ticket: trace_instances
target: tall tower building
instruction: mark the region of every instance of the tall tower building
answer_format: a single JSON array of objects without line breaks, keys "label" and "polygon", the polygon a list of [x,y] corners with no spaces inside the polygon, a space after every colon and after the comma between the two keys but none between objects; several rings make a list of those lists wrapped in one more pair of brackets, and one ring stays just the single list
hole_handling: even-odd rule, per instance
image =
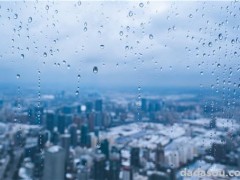
[{"label": "tall tower building", "polygon": [[65,178],[65,150],[59,146],[53,146],[49,148],[48,148],[45,153],[44,168],[43,179],[46,180],[64,180]]},{"label": "tall tower building", "polygon": [[95,110],[98,112],[102,112],[102,100],[100,99],[98,100],[96,100],[95,103]]},{"label": "tall tower building", "polygon": [[66,133],[62,135],[61,136],[61,146],[65,151],[65,156],[67,160],[69,156],[70,143],[71,139],[70,134]]},{"label": "tall tower building", "polygon": [[105,155],[101,154],[96,154],[94,160],[94,179],[97,180],[104,180],[106,177],[106,168],[105,170],[106,162]]},{"label": "tall tower building", "polygon": [[162,165],[163,166],[165,162],[165,157],[163,156],[165,156],[164,152],[164,148],[161,144],[160,142],[157,146],[156,153],[156,158],[155,156],[156,162],[156,164]]},{"label": "tall tower building", "polygon": [[131,154],[130,160],[131,166],[136,167],[138,168],[140,165],[140,158],[139,153],[140,155],[140,149],[137,147],[132,147],[131,150],[130,154]]},{"label": "tall tower building", "polygon": [[81,145],[83,146],[87,146],[88,140],[88,127],[85,123],[83,126],[82,124],[81,131]]}]

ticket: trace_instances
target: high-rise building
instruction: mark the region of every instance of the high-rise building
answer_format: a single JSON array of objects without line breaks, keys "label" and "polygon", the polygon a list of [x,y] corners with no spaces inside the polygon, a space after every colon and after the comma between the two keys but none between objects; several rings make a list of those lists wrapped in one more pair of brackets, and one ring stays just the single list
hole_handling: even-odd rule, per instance
[{"label": "high-rise building", "polygon": [[106,177],[106,168],[105,170],[106,160],[105,155],[101,154],[102,153],[97,153],[94,158],[94,180],[104,180]]},{"label": "high-rise building", "polygon": [[86,104],[86,112],[92,112],[93,108],[93,103],[91,102],[86,102],[85,106]]},{"label": "high-rise building", "polygon": [[78,168],[77,175],[77,180],[89,180],[89,174],[90,174],[88,170],[85,166],[81,166]]},{"label": "high-rise building", "polygon": [[216,161],[221,162],[225,162],[226,156],[226,143],[213,143],[212,146],[211,150],[212,154]]},{"label": "high-rise building", "polygon": [[95,128],[98,127],[102,127],[103,123],[103,116],[102,112],[96,112],[95,115],[95,120],[94,124]]},{"label": "high-rise building", "polygon": [[78,142],[77,135],[77,128],[76,124],[73,124],[69,127],[70,141],[71,146],[76,147]]},{"label": "high-rise building", "polygon": [[100,99],[98,100],[96,100],[95,103],[95,111],[100,112],[102,112],[102,100]]},{"label": "high-rise building", "polygon": [[166,173],[158,171],[154,171],[149,173],[148,174],[148,180],[171,180],[169,175]]},{"label": "high-rise building", "polygon": [[48,139],[48,135],[46,131],[43,131],[39,133],[38,136],[38,149],[40,150],[44,148],[45,144],[46,143]]},{"label": "high-rise building", "polygon": [[60,135],[57,129],[57,127],[55,127],[52,134],[51,135],[51,142],[55,145],[57,145],[60,139]]},{"label": "high-rise building", "polygon": [[85,123],[83,126],[82,124],[81,131],[81,145],[83,146],[87,146],[88,140],[88,127]]},{"label": "high-rise building", "polygon": [[49,148],[48,148],[45,153],[44,168],[43,180],[64,180],[65,178],[65,150],[59,146],[53,146]]},{"label": "high-rise building", "polygon": [[110,158],[110,170],[109,179],[112,180],[119,180],[119,177],[121,165],[121,161],[120,154],[115,152],[116,153],[113,153],[111,154],[109,160]]},{"label": "high-rise building", "polygon": [[155,159],[157,164],[164,165],[165,162],[164,155],[165,157],[164,152],[164,148],[161,144],[160,142],[159,144],[157,144],[156,152],[156,156]]},{"label": "high-rise building", "polygon": [[47,113],[46,114],[46,120],[45,121],[46,125],[46,129],[50,131],[50,132],[54,132],[53,131],[55,124],[55,116],[53,112],[49,112]]},{"label": "high-rise building", "polygon": [[147,110],[147,100],[144,98],[142,98],[141,103],[141,110],[144,112],[148,111]]},{"label": "high-rise building", "polygon": [[110,158],[109,157],[109,143],[107,139],[105,139],[101,142],[100,147],[100,149],[102,153],[106,156],[106,159]]},{"label": "high-rise building", "polygon": [[124,166],[122,169],[122,178],[120,179],[125,180],[133,180],[133,171],[131,167],[129,166]]},{"label": "high-rise building", "polygon": [[137,147],[132,147],[131,150],[130,155],[131,153],[130,162],[132,167],[138,168],[140,165],[140,155],[139,157],[140,153],[140,149]]},{"label": "high-rise building", "polygon": [[65,156],[67,160],[69,156],[70,141],[71,140],[70,137],[71,137],[70,134],[66,133],[62,135],[61,136],[61,146],[65,151]]},{"label": "high-rise building", "polygon": [[66,126],[66,116],[64,115],[59,115],[57,121],[58,132],[61,134],[63,134],[65,130]]}]

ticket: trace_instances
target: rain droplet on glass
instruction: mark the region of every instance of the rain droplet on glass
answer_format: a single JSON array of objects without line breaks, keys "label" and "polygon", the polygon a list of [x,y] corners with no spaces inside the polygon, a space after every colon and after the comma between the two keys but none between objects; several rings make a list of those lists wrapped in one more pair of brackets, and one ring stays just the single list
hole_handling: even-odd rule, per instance
[{"label": "rain droplet on glass", "polygon": [[98,73],[98,68],[99,67],[95,66],[93,68],[93,73],[96,73],[94,74]]},{"label": "rain droplet on glass", "polygon": [[143,3],[139,3],[139,7],[142,7],[140,8],[144,7],[144,4]]},{"label": "rain droplet on glass", "polygon": [[153,39],[153,35],[151,34],[149,34],[149,39]]},{"label": "rain droplet on glass", "polygon": [[128,13],[129,17],[133,16],[133,12],[132,11],[128,11],[130,12]]},{"label": "rain droplet on glass", "polygon": [[32,17],[29,17],[28,19],[28,23],[31,23],[32,21]]}]

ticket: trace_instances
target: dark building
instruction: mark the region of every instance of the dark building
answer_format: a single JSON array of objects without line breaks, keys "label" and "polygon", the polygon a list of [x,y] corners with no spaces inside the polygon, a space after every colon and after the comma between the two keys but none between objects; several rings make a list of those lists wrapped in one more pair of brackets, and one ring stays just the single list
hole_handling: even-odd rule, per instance
[{"label": "dark building", "polygon": [[53,131],[55,124],[55,117],[54,113],[47,113],[46,116],[46,123],[45,121],[46,125],[46,129],[50,131],[50,132],[54,132]]},{"label": "dark building", "polygon": [[69,127],[70,141],[71,146],[76,147],[78,142],[77,132],[77,128],[76,124],[73,124]]},{"label": "dark building", "polygon": [[212,155],[215,159],[217,162],[225,162],[226,158],[226,144],[224,143],[213,143],[212,146],[211,150],[212,154]]},{"label": "dark building", "polygon": [[86,112],[92,112],[93,108],[93,103],[91,102],[86,102],[85,106],[86,104]]},{"label": "dark building", "polygon": [[88,135],[89,131],[88,130],[88,126],[85,124],[81,126],[81,145],[83,146],[87,146],[88,142]]},{"label": "dark building", "polygon": [[143,98],[142,97],[141,104],[141,110],[144,112],[148,111],[147,110],[147,100]]},{"label": "dark building", "polygon": [[103,154],[104,154],[107,160],[109,157],[109,143],[107,139],[105,139],[101,142],[100,147],[100,149]]},{"label": "dark building", "polygon": [[156,159],[156,164],[163,165],[164,165],[165,160],[164,157],[164,148],[161,144],[160,142],[157,146],[156,150],[156,154],[155,161]]},{"label": "dark building", "polygon": [[140,166],[140,158],[139,153],[140,155],[140,149],[137,147],[132,147],[131,149],[130,156],[131,154],[130,160],[131,166],[137,168]]},{"label": "dark building", "polygon": [[40,150],[44,149],[44,147],[48,139],[48,135],[46,131],[43,131],[39,133],[38,138],[38,149]]},{"label": "dark building", "polygon": [[71,138],[70,134],[64,133],[66,134],[61,135],[61,146],[65,151],[65,156],[67,160],[69,156],[70,141],[71,139],[69,138]]},{"label": "dark building", "polygon": [[100,112],[102,112],[102,100],[98,99],[100,100],[96,100],[95,103],[95,111]]},{"label": "dark building", "polygon": [[95,119],[94,126],[97,127],[102,127],[103,123],[102,124],[103,120],[103,116],[102,112],[96,112],[95,115]]},{"label": "dark building", "polygon": [[59,143],[60,139],[60,135],[57,129],[58,128],[54,128],[54,130],[52,134],[51,135],[51,142],[55,145],[57,145]]},{"label": "dark building", "polygon": [[148,180],[171,180],[169,175],[163,172],[157,171],[153,171],[155,172],[151,172],[148,176]]},{"label": "dark building", "polygon": [[105,164],[106,166],[106,160],[104,155],[102,154],[96,154],[94,160],[94,165],[93,169],[94,173],[93,172],[94,178],[94,180],[105,180],[107,172],[106,174]]},{"label": "dark building", "polygon": [[110,167],[109,180],[119,180],[119,177],[121,165],[121,161],[120,154],[118,153],[112,153],[110,156]]},{"label": "dark building", "polygon": [[64,134],[64,133],[66,126],[66,116],[64,115],[59,115],[57,121],[58,119],[57,123],[58,131],[60,134]]},{"label": "dark building", "polygon": [[35,167],[34,170],[34,176],[40,178],[38,177],[42,177],[43,173],[44,165],[44,161],[43,154],[41,153],[37,153],[36,155],[35,153],[33,160],[32,158]]}]

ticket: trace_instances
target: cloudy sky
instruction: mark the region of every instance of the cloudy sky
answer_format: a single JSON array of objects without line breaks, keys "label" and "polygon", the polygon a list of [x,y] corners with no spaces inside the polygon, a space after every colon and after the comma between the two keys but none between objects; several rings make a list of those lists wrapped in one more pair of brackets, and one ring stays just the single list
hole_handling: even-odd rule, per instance
[{"label": "cloudy sky", "polygon": [[[168,2],[126,1],[118,2],[108,1],[100,2],[74,1],[64,2],[42,1],[29,1],[25,2],[0,2],[0,84],[16,84],[30,86],[36,86],[40,78],[42,88],[53,87],[59,88],[66,87],[76,88],[81,87],[139,87],[211,87],[216,89],[223,86],[237,87],[239,83],[239,49],[240,45],[239,32],[239,25],[240,6],[239,2]],[[98,72],[92,72],[96,65]],[[21,78],[16,78],[18,73]]]}]

